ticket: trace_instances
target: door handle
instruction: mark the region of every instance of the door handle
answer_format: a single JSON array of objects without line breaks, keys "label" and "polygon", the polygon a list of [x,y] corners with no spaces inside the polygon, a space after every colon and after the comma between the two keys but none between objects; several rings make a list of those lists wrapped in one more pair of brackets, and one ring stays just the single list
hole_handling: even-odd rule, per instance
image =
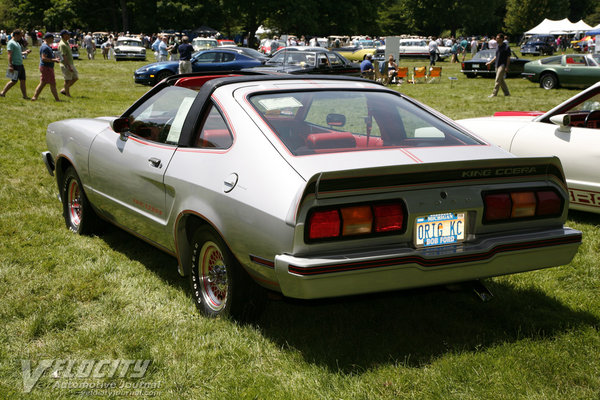
[{"label": "door handle", "polygon": [[160,159],[153,157],[148,159],[150,166],[157,168],[162,168],[162,163]]}]

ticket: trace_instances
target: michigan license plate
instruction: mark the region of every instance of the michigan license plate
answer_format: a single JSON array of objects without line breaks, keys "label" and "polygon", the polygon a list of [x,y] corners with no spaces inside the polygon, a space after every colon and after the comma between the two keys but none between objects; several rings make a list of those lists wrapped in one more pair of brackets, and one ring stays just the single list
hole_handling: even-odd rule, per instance
[{"label": "michigan license plate", "polygon": [[439,246],[458,243],[464,241],[465,237],[466,223],[466,217],[464,213],[444,213],[419,217],[416,219],[415,234],[415,243],[417,247]]}]

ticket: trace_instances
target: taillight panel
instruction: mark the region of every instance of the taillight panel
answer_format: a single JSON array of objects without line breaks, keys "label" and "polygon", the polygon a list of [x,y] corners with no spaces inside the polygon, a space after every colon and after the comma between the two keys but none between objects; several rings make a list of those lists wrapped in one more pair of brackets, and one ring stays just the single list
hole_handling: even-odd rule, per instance
[{"label": "taillight panel", "polygon": [[389,202],[390,201],[366,204],[365,203],[314,209],[309,212],[305,229],[305,239],[307,243],[318,241],[336,240],[367,237],[390,234],[400,234],[405,232],[406,208],[403,202],[399,201]]},{"label": "taillight panel", "polygon": [[564,205],[564,198],[555,190],[548,187],[543,189],[529,190],[514,190],[487,192],[482,194],[484,206],[483,219],[483,223],[493,223],[506,222],[516,220],[534,219],[561,216]]}]

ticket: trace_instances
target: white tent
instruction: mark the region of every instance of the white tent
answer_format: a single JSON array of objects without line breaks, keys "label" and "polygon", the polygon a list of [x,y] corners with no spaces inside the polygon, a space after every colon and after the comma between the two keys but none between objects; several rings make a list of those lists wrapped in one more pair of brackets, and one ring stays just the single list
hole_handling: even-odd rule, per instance
[{"label": "white tent", "polygon": [[524,33],[529,35],[540,34],[564,34],[573,33],[581,31],[585,31],[592,28],[582,20],[578,21],[577,23],[573,23],[568,20],[568,18],[565,18],[561,20],[556,20],[544,19],[539,25]]}]

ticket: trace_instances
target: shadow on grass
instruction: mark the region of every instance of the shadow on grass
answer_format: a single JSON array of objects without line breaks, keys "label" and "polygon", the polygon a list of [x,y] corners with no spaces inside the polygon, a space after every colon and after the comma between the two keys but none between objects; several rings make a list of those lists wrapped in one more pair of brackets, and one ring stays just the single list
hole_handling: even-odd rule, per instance
[{"label": "shadow on grass", "polygon": [[496,296],[491,302],[483,303],[470,291],[453,292],[441,287],[396,292],[367,296],[361,296],[325,301],[299,301],[287,300],[269,305],[259,324],[264,335],[284,347],[289,347],[300,351],[307,362],[315,363],[343,373],[360,373],[372,367],[382,364],[396,363],[412,367],[420,367],[447,353],[466,351],[479,351],[506,342],[511,342],[526,338],[540,338],[551,337],[577,326],[600,326],[600,321],[591,314],[573,310],[537,289],[517,289],[508,284],[487,281],[487,285]]},{"label": "shadow on grass", "polygon": [[568,214],[569,219],[577,223],[584,223],[596,225],[600,225],[600,214],[590,213],[592,212],[586,212],[574,210],[569,210],[569,216]]},{"label": "shadow on grass", "polygon": [[[523,339],[541,339],[555,336],[568,330],[585,325],[600,327],[600,321],[592,314],[574,310],[534,288],[519,289],[507,283],[489,280],[485,283],[496,297],[484,304],[470,290],[450,291],[443,287],[437,287],[324,300],[293,300],[269,301],[262,315],[255,323],[264,336],[281,347],[300,352],[307,362],[326,367],[336,372],[359,374],[377,365],[396,363],[411,367],[420,367],[445,354],[466,351],[475,352],[507,342],[513,342]],[[167,284],[191,295],[187,279],[179,276],[176,269],[176,260],[142,241],[112,226],[101,237],[114,249],[143,264]]]}]

